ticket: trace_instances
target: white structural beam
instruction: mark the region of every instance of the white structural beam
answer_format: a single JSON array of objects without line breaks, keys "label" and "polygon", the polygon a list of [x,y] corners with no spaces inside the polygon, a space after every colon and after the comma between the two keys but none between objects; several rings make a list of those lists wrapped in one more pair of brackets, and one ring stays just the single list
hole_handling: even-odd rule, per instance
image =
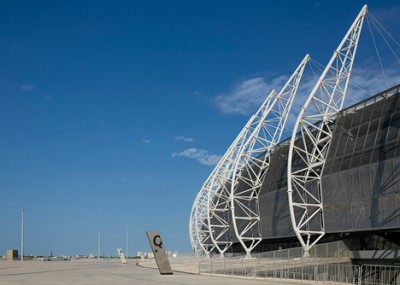
[{"label": "white structural beam", "polygon": [[[204,254],[208,256],[215,248],[222,254],[229,246],[230,240],[220,243],[223,239],[224,235],[215,230],[215,226],[214,219],[218,219],[218,215],[213,212],[209,212],[214,208],[215,202],[219,194],[217,194],[218,190],[223,188],[231,176],[232,170],[235,164],[236,155],[237,151],[241,148],[244,143],[244,139],[249,128],[248,127],[256,117],[253,115],[228,149],[207,179],[203,185],[196,198],[192,207],[189,223],[189,234],[192,247],[196,254]],[[276,92],[272,91],[262,105],[265,109],[270,103],[275,93]]]},{"label": "white structural beam", "polygon": [[206,207],[207,203],[203,200],[207,198],[201,190],[197,195],[192,207],[189,223],[189,231],[190,241],[193,249],[197,256],[198,255],[208,254],[214,248],[209,248],[209,245],[205,250],[204,248],[205,244],[200,242],[205,239],[203,234],[201,237],[201,231],[203,226],[202,221],[206,215]]},{"label": "white structural beam", "polygon": [[309,249],[322,238],[325,233],[321,179],[332,137],[332,126],[338,112],[342,109],[363,22],[367,9],[366,4],[360,12],[336,50],[301,110],[295,124],[291,138],[288,159],[288,194],[290,214],[294,231],[304,249],[304,256],[309,256]]},{"label": "white structural beam", "polygon": [[267,97],[259,109],[250,119],[240,133],[238,137],[227,151],[221,163],[220,167],[217,168],[213,175],[209,185],[210,190],[208,191],[209,195],[208,202],[207,218],[210,232],[210,238],[222,257],[225,252],[232,244],[232,238],[230,228],[231,217],[228,205],[230,194],[230,185],[232,182],[233,172],[240,152],[247,139],[252,126],[262,112],[263,113],[270,106],[276,95],[274,89]]},{"label": "white structural beam", "polygon": [[238,155],[233,173],[232,182],[230,188],[229,202],[233,226],[236,237],[239,241],[249,257],[251,252],[259,243],[262,239],[261,235],[260,218],[258,199],[259,193],[270,163],[270,156],[273,148],[280,140],[287,121],[294,98],[305,67],[310,58],[307,54],[279,93],[274,99],[270,106],[260,113],[250,126],[250,131],[244,145]]}]

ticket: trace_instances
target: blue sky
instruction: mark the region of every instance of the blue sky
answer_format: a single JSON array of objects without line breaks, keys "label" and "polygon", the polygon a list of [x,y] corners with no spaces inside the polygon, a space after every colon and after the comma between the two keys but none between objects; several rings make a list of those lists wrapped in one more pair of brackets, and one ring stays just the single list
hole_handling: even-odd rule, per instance
[{"label": "blue sky", "polygon": [[[20,249],[21,208],[25,208],[25,253],[34,255],[61,254],[97,254],[97,232],[101,232],[102,255],[116,255],[116,247],[125,248],[125,227],[129,224],[129,252],[148,251],[145,229],[160,230],[167,250],[191,251],[188,230],[190,210],[195,197],[213,167],[248,119],[272,88],[281,86],[307,52],[322,65],[327,62],[364,3],[359,1],[250,1],[2,1],[0,12],[0,136],[0,254],[11,248]],[[374,51],[370,41],[363,45],[361,37],[358,65],[354,65],[354,78],[372,93],[384,89],[377,78],[377,61],[372,60]],[[370,11],[398,41],[400,33],[400,1],[369,1]],[[382,55],[390,82],[399,83],[398,72],[386,50]],[[355,93],[349,102],[354,102],[366,95]],[[305,94],[295,102],[295,109],[302,105]]]}]

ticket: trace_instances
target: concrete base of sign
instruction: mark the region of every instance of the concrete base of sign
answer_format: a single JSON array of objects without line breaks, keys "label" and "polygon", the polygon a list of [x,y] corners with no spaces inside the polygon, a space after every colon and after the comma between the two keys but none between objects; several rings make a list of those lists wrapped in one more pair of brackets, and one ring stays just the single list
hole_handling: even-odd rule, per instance
[{"label": "concrete base of sign", "polygon": [[156,260],[157,265],[160,273],[162,275],[172,275],[173,273],[162,241],[160,235],[158,231],[146,231],[152,251]]}]

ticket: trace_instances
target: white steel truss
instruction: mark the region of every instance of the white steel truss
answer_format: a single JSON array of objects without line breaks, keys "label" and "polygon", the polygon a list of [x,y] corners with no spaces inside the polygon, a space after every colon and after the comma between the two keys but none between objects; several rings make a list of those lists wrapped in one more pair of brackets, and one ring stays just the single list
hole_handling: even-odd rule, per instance
[{"label": "white steel truss", "polygon": [[[217,165],[204,183],[195,200],[192,209],[189,224],[189,230],[190,238],[194,251],[198,254],[206,254],[207,256],[214,250],[215,246],[210,236],[210,232],[208,220],[208,199],[214,194],[210,192],[213,178],[218,168],[220,168],[224,161],[227,154],[226,152]],[[240,133],[238,138],[240,137]]]},{"label": "white steel truss", "polygon": [[303,248],[305,257],[309,255],[310,248],[318,242],[325,235],[321,178],[332,137],[332,126],[338,113],[342,108],[349,80],[363,22],[367,9],[366,4],[360,12],[343,39],[310,94],[300,112],[294,127],[290,143],[288,158],[288,196],[290,213],[293,229]]},{"label": "white steel truss", "polygon": [[[229,154],[229,147],[228,150],[221,159],[204,183],[201,189],[197,195],[192,207],[190,219],[189,224],[189,231],[192,247],[197,254],[205,254],[208,256],[210,252],[212,252],[215,246],[210,236],[209,222],[208,217],[208,200],[213,198],[214,193],[212,191],[212,187],[215,174],[224,164],[224,162]],[[245,129],[244,127],[235,140],[232,145],[235,145],[238,140],[240,140],[241,135]]]},{"label": "white steel truss", "polygon": [[246,252],[246,256],[249,257],[251,252],[259,243],[262,239],[261,234],[259,206],[258,201],[259,192],[270,163],[270,156],[273,148],[280,140],[287,121],[294,98],[305,67],[310,58],[307,54],[296,69],[279,93],[274,99],[269,108],[264,110],[250,126],[250,130],[246,142],[239,153],[239,159],[237,159],[233,173],[232,182],[230,188],[229,202],[232,219],[233,228],[236,236]]},{"label": "white steel truss", "polygon": [[[208,246],[204,250],[204,243],[199,242],[204,240],[204,235],[205,234],[201,235],[201,231],[203,226],[204,225],[200,222],[205,219],[207,202],[203,201],[207,198],[206,195],[201,195],[202,191],[200,191],[197,195],[192,207],[189,223],[189,231],[190,241],[193,249],[196,255],[201,255],[212,251],[213,247]],[[200,218],[203,217],[203,219]]]},{"label": "white steel truss", "polygon": [[[216,198],[217,192],[220,188],[223,188],[231,175],[231,171],[235,164],[237,150],[241,148],[245,141],[244,141],[250,125],[256,116],[253,115],[228,149],[217,165],[204,183],[196,198],[192,207],[189,223],[189,234],[192,247],[196,254],[205,254],[208,256],[216,247],[222,255],[231,241],[225,241],[225,246],[216,243],[216,240],[220,240],[223,235],[218,235],[214,238],[213,230],[210,225],[213,221],[216,215],[210,214],[210,206]],[[275,93],[273,90],[268,96],[262,105],[265,109],[270,103]]]},{"label": "white steel truss", "polygon": [[210,238],[222,257],[227,249],[231,246],[232,242],[230,227],[231,218],[228,204],[230,195],[230,186],[232,182],[233,172],[235,168],[236,162],[239,157],[239,153],[246,141],[251,127],[260,115],[266,111],[270,106],[276,95],[274,89],[267,97],[259,109],[250,119],[242,130],[237,139],[227,151],[225,158],[220,167],[215,172],[211,181],[208,202],[208,207],[207,216],[210,233]]}]

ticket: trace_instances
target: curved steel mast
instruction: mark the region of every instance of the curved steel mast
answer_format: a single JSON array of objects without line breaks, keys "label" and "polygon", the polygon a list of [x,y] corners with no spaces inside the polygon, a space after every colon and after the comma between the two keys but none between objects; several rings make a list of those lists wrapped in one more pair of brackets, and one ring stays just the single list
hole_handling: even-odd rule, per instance
[{"label": "curved steel mast", "polygon": [[332,126],[338,113],[342,108],[349,80],[363,22],[367,9],[366,4],[360,12],[336,50],[301,110],[294,127],[290,143],[288,158],[288,196],[290,213],[293,229],[303,248],[305,257],[309,255],[310,248],[318,242],[325,235],[321,178],[332,137]]},{"label": "curved steel mast", "polygon": [[245,130],[244,127],[232,144],[213,170],[207,179],[204,183],[201,189],[197,195],[191,210],[191,214],[189,222],[189,230],[190,238],[194,251],[198,254],[204,253],[208,256],[210,252],[212,252],[215,246],[210,236],[210,232],[208,218],[208,200],[213,198],[216,192],[211,190],[214,183],[215,176],[219,169],[223,168],[229,154],[229,150],[234,146],[235,146],[242,136],[242,134]]},{"label": "curved steel mast", "polygon": [[307,54],[270,105],[253,123],[250,127],[251,131],[243,147],[239,153],[239,157],[236,161],[231,184],[229,197],[233,228],[236,236],[246,252],[246,256],[250,256],[251,251],[257,246],[262,239],[261,234],[259,206],[258,201],[259,192],[270,163],[270,157],[273,148],[280,140],[288,118],[293,101],[306,65],[310,58]]},{"label": "curved steel mast", "polygon": [[221,166],[216,171],[211,181],[208,202],[208,207],[207,216],[210,233],[210,238],[222,257],[227,249],[232,245],[232,239],[230,235],[230,223],[231,219],[228,205],[230,193],[230,185],[232,182],[233,172],[239,153],[247,139],[251,127],[259,116],[259,114],[264,112],[268,109],[276,94],[274,89],[267,97],[259,109],[250,119],[242,130],[237,139],[227,151],[225,158]]},{"label": "curved steel mast", "polygon": [[[198,254],[204,253],[208,256],[215,248],[215,246],[210,236],[210,232],[208,218],[208,199],[212,199],[214,193],[210,191],[212,190],[211,187],[216,172],[221,168],[225,161],[229,151],[229,148],[217,165],[204,183],[201,189],[197,195],[192,208],[189,224],[189,230],[190,238],[194,251]],[[242,131],[235,140],[233,144],[239,139],[243,130]]]},{"label": "curved steel mast", "polygon": [[[205,253],[207,256],[217,247],[218,251],[222,254],[226,249],[215,242],[222,237],[217,235],[216,240],[212,233],[213,230],[210,225],[216,217],[216,215],[210,213],[210,204],[213,205],[216,198],[218,190],[224,188],[231,175],[231,171],[235,163],[237,150],[241,148],[245,141],[246,134],[255,117],[254,115],[253,115],[228,149],[217,165],[204,183],[196,198],[192,207],[189,223],[189,234],[192,247],[197,254]],[[268,107],[275,93],[273,90],[265,100],[262,106]]]},{"label": "curved steel mast", "polygon": [[[204,250],[204,243],[200,242],[204,239],[204,234],[201,234],[203,225],[202,221],[206,215],[206,207],[207,203],[203,200],[207,198],[205,195],[201,195],[201,190],[197,195],[192,207],[191,212],[189,223],[189,233],[191,245],[196,255],[201,255],[207,252],[212,251],[213,247],[212,243]],[[200,218],[203,217],[203,219]]]}]

